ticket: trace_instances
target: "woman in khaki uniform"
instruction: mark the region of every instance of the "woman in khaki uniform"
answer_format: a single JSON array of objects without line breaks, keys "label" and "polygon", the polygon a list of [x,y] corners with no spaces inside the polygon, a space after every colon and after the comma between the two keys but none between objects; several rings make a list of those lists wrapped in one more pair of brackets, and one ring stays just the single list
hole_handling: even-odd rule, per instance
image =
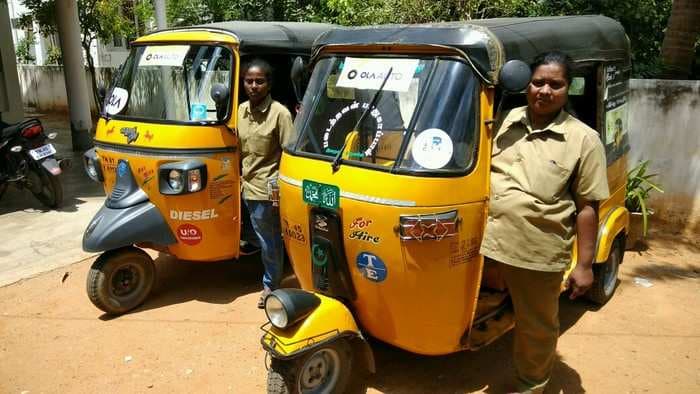
[{"label": "woman in khaki uniform", "polygon": [[263,290],[258,303],[258,308],[264,308],[264,298],[273,290],[279,287],[282,276],[284,256],[284,248],[281,236],[279,209],[273,202],[269,192],[270,184],[277,181],[280,160],[283,146],[290,141],[293,130],[292,116],[286,107],[271,98],[270,93],[272,81],[272,68],[265,60],[253,59],[245,68],[243,74],[243,86],[249,100],[240,104],[238,112],[239,135],[241,143],[242,177],[242,197],[250,216],[249,228],[244,229],[244,238],[253,244],[261,246],[261,259],[264,265]]},{"label": "woman in khaki uniform", "polygon": [[537,56],[532,67],[533,74],[527,89],[527,107],[515,108],[506,115],[494,139],[491,168],[491,192],[489,216],[480,253],[497,263],[506,281],[514,307],[515,321],[514,361],[518,376],[518,393],[538,393],[544,390],[556,358],[556,346],[559,332],[558,301],[564,272],[570,260],[574,236],[578,241],[578,263],[568,279],[572,299],[584,294],[593,284],[592,266],[598,225],[597,210],[598,202],[609,197],[604,149],[597,132],[573,117],[563,109],[567,101],[571,75],[571,59],[558,51]]}]

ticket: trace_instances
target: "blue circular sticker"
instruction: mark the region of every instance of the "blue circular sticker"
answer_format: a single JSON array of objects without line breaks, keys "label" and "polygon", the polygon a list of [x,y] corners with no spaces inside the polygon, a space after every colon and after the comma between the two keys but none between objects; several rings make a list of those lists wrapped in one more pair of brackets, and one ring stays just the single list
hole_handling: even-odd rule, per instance
[{"label": "blue circular sticker", "polygon": [[358,268],[364,277],[369,280],[375,282],[381,282],[386,279],[388,271],[386,266],[382,260],[377,256],[367,252],[362,252],[357,256],[356,263]]},{"label": "blue circular sticker", "polygon": [[117,167],[117,173],[118,177],[123,177],[126,173],[128,169],[128,165],[126,162],[122,161],[120,161]]}]

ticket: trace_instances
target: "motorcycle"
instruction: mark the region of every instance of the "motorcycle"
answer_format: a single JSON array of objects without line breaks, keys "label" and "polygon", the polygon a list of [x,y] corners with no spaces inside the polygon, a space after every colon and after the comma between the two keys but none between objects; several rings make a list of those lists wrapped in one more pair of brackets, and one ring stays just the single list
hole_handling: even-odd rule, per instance
[{"label": "motorcycle", "polygon": [[59,207],[63,200],[63,191],[58,177],[71,163],[66,159],[60,160],[56,158],[56,148],[46,141],[56,139],[57,132],[46,133],[39,119],[29,119],[22,122],[2,128],[0,138],[0,198],[11,183],[20,189],[26,188],[44,205],[53,209]]}]

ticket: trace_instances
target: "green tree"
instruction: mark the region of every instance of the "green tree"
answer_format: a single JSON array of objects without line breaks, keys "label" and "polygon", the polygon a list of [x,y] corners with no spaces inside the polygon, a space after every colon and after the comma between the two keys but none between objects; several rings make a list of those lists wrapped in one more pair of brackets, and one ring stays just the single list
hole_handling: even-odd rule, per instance
[{"label": "green tree", "polygon": [[15,51],[18,63],[29,64],[35,62],[35,58],[32,52],[32,47],[34,44],[34,35],[28,31],[24,38],[20,39],[17,44]]},{"label": "green tree", "polygon": [[[144,21],[149,20],[153,12],[150,0],[78,0],[78,12],[81,34],[81,45],[84,51],[91,79],[93,94],[95,102],[99,102],[97,91],[97,83],[94,60],[90,52],[90,47],[96,39],[107,40],[122,36],[130,37],[138,33],[138,25],[135,25],[134,20]],[[46,35],[57,33],[55,17],[55,0],[22,0],[23,5],[30,11],[21,18],[25,21],[32,20],[37,22],[42,32]]]}]

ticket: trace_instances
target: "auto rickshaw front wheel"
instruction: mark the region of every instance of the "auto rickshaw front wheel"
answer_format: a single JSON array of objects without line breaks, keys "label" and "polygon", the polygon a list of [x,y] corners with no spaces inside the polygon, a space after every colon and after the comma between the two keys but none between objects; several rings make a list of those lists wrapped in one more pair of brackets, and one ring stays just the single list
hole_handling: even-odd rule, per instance
[{"label": "auto rickshaw front wheel", "polygon": [[594,274],[594,281],[591,287],[586,294],[586,298],[598,305],[603,305],[612,298],[617,285],[619,266],[622,261],[624,250],[624,239],[615,239],[612,247],[606,262],[601,264],[595,264],[593,268]]},{"label": "auto rickshaw front wheel", "polygon": [[87,293],[92,303],[97,307],[108,314],[116,315],[125,313],[140,305],[148,296],[153,286],[155,279],[155,266],[150,256],[138,248],[131,246],[108,251],[99,256],[90,269],[87,279]]},{"label": "auto rickshaw front wheel", "polygon": [[284,360],[273,358],[268,372],[267,387],[268,394],[305,394],[309,393],[317,394],[342,393],[346,390],[352,369],[353,353],[351,346],[345,339],[340,339],[333,342],[319,347],[297,358]]}]

